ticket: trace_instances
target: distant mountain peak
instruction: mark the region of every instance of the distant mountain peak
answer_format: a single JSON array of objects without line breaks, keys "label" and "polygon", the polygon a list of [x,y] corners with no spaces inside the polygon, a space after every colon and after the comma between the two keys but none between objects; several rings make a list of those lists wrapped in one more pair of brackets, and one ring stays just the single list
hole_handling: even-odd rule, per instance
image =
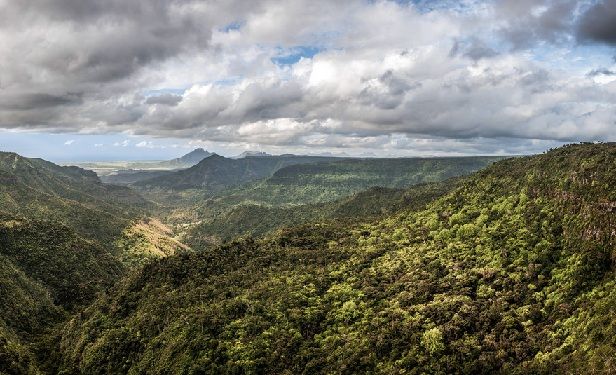
[{"label": "distant mountain peak", "polygon": [[194,165],[198,163],[209,156],[214,154],[202,148],[196,148],[190,152],[178,158],[169,161],[169,163],[173,165],[186,166],[190,166]]},{"label": "distant mountain peak", "polygon": [[179,158],[183,160],[198,157],[207,157],[213,154],[214,153],[209,152],[202,148],[197,148]]}]

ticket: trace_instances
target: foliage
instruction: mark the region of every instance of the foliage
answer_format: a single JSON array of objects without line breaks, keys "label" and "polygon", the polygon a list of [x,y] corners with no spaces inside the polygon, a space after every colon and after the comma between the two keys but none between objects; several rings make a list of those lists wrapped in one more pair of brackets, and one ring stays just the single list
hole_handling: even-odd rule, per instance
[{"label": "foliage", "polygon": [[[75,312],[92,301],[98,293],[111,285],[123,271],[121,264],[109,253],[95,243],[82,238],[69,228],[57,223],[29,220],[0,212],[0,372],[18,374],[39,372],[37,350],[32,348],[32,342],[38,342],[41,335],[66,319],[69,312]],[[46,346],[41,353],[44,358],[50,355]]]},{"label": "foliage", "polygon": [[202,248],[241,236],[261,236],[279,228],[298,225],[319,220],[342,220],[348,222],[373,220],[405,209],[419,210],[431,201],[451,190],[456,186],[456,180],[450,179],[445,182],[420,184],[407,189],[395,189],[376,187],[334,201],[310,204],[276,206],[253,204],[242,204],[234,206],[226,210],[222,209],[217,215],[212,215],[211,219],[202,221],[188,230],[185,236],[185,241],[191,243],[194,248]]}]

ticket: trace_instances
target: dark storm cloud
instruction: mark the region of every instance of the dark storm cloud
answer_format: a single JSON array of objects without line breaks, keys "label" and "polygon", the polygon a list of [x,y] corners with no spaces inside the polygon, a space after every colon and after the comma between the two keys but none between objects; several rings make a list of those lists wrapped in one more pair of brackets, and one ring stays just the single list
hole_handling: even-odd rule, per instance
[{"label": "dark storm cloud", "polygon": [[616,72],[608,69],[606,68],[601,68],[597,69],[594,69],[587,73],[587,76],[592,77],[604,75],[607,76],[612,76],[616,75]]},{"label": "dark storm cloud", "polygon": [[616,0],[604,0],[597,3],[582,15],[579,23],[578,34],[578,38],[582,41],[590,41],[612,45],[616,45]]},{"label": "dark storm cloud", "polygon": [[35,109],[41,109],[66,105],[73,105],[80,104],[82,101],[80,95],[76,94],[54,95],[43,93],[29,93],[31,94],[26,94],[14,96],[0,96],[0,109],[6,110],[21,111]]},{"label": "dark storm cloud", "polygon": [[44,67],[59,74],[74,75],[81,81],[107,82],[127,77],[142,67],[156,61],[161,61],[188,49],[202,48],[207,45],[211,33],[204,21],[183,7],[187,7],[192,3],[188,1],[136,0],[127,1],[39,0],[12,3],[12,14],[25,14],[41,25],[50,27],[46,42],[47,45],[67,36],[53,33],[73,33],[69,37],[75,44],[67,46],[58,44],[56,49],[41,57],[40,62]]},{"label": "dark storm cloud", "polygon": [[616,45],[616,0],[508,0],[500,0],[497,7],[498,15],[506,25],[500,29],[501,34],[511,43],[514,49],[528,48],[540,42],[546,42],[558,44],[564,43],[574,40],[581,44],[598,43]]},{"label": "dark storm cloud", "polygon": [[512,45],[514,49],[527,48],[541,41],[547,41],[551,43],[559,43],[571,39],[571,31],[575,22],[575,12],[582,1],[570,0],[499,0],[498,5],[498,14],[506,24],[500,31]]}]

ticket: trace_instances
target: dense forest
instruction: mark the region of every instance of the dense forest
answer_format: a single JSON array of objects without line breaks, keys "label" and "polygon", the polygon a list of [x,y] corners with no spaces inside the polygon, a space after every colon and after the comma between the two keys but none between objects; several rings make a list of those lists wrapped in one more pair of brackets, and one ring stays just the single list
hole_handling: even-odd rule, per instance
[{"label": "dense forest", "polygon": [[[14,154],[5,155],[2,164],[3,212],[0,218],[0,371],[13,374],[32,373],[95,374],[119,373],[338,374],[606,373],[616,371],[616,289],[614,283],[616,242],[616,144],[576,144],[551,150],[541,155],[482,161],[460,170],[469,160],[424,161],[426,168],[391,168],[380,175],[364,161],[339,161],[282,167],[259,180],[242,182],[211,195],[179,194],[173,199],[187,198],[179,207],[170,207],[171,200],[145,201],[129,188],[106,185],[84,170],[49,166],[25,158],[19,173],[11,160],[21,160]],[[82,219],[89,214],[104,224],[100,232],[114,241],[101,243]],[[74,206],[88,211],[70,223]],[[44,217],[45,210],[61,212],[54,221]],[[345,196],[337,190],[340,186],[358,186]],[[269,194],[263,186],[291,186]],[[328,194],[315,194],[311,186],[317,186]],[[396,182],[376,188],[383,180]]]}]

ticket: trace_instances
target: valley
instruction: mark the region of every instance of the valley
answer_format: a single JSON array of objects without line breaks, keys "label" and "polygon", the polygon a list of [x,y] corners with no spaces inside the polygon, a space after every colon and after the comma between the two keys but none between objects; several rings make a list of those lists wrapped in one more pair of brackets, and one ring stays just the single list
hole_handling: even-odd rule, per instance
[{"label": "valley", "polygon": [[249,156],[234,160],[212,154],[186,168],[175,168],[143,180],[109,184],[90,171],[7,153],[0,154],[1,207],[0,214],[0,367],[5,373],[192,373],[204,370],[215,373],[455,373],[567,373],[588,364],[601,373],[616,365],[604,359],[616,346],[597,330],[610,330],[616,225],[613,213],[616,196],[616,146],[612,144],[575,144],[534,156],[510,158],[494,157],[366,159],[289,156]]}]

